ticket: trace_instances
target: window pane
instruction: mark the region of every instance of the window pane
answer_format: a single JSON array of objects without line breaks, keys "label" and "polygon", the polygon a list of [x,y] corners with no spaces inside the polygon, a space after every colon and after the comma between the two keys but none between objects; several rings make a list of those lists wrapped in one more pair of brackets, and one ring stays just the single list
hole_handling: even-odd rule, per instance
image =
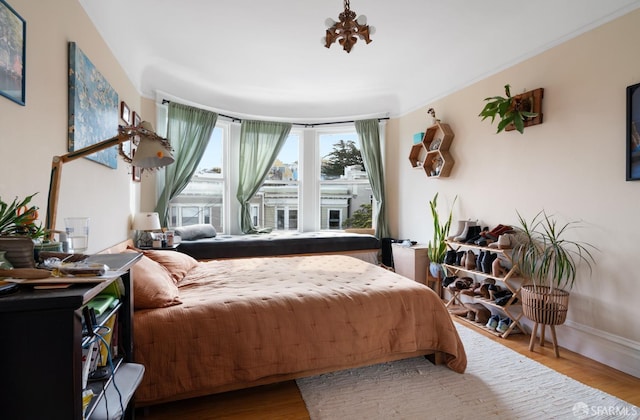
[{"label": "window pane", "polygon": [[368,228],[372,227],[372,193],[359,148],[357,132],[345,132],[343,133],[325,133],[319,135],[320,147],[320,201],[321,229]]},{"label": "window pane", "polygon": [[223,144],[225,130],[221,127],[215,127],[210,140],[202,158],[189,183],[181,193],[170,202],[171,223],[173,227],[204,223],[212,224],[218,232],[223,233],[224,211],[224,197],[225,185],[223,165]]},{"label": "window pane", "polygon": [[297,229],[298,225],[297,224],[298,216],[297,218],[298,213],[297,210],[289,210],[288,219],[289,225],[289,229],[293,229],[291,230]]},{"label": "window pane", "polygon": [[196,207],[191,207],[183,206],[181,210],[182,210],[181,224],[184,226],[187,225],[198,224],[198,217],[199,209]]},{"label": "window pane", "polygon": [[296,216],[296,223],[292,225],[289,220],[292,211],[298,211],[299,186],[298,177],[299,141],[300,137],[298,133],[291,133],[279,153],[269,172],[265,181],[254,197],[250,201],[251,205],[263,211],[258,211],[256,226],[260,228],[270,228],[276,230],[297,230],[297,212]]}]

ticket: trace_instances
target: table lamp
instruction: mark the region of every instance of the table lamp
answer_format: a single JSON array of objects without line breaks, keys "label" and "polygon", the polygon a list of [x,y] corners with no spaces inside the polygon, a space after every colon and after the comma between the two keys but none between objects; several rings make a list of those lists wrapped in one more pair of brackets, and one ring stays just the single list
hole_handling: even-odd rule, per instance
[{"label": "table lamp", "polygon": [[147,213],[139,213],[135,215],[132,227],[132,229],[141,232],[137,241],[137,247],[152,247],[152,237],[150,233],[152,231],[160,230],[161,226],[158,212],[149,212]]},{"label": "table lamp", "polygon": [[[145,121],[136,126],[119,126],[117,135],[111,138],[60,156],[53,156],[45,226],[46,231],[52,236],[55,228],[62,164],[81,158],[114,146],[122,145],[126,141],[139,139],[138,146],[134,157],[130,157],[125,154],[122,147],[118,148],[120,155],[128,162],[137,167],[149,169],[163,167],[174,162],[169,141],[157,135],[150,123]],[[158,220],[158,229],[160,228]]]}]

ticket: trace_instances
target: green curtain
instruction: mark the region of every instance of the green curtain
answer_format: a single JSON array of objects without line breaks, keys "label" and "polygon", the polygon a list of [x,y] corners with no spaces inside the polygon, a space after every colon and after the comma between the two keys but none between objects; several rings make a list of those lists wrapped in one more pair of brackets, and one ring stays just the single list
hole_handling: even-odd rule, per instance
[{"label": "green curtain", "polygon": [[356,121],[355,126],[359,137],[363,161],[377,206],[376,233],[376,237],[381,238],[389,237],[388,223],[386,217],[386,211],[384,185],[384,178],[383,161],[380,144],[379,127],[379,121],[375,119],[368,120]]},{"label": "green curtain", "polygon": [[157,203],[155,211],[159,213],[160,219],[163,226],[169,226],[169,202],[183,190],[189,182],[199,163],[209,142],[218,117],[216,113],[176,103],[170,102],[168,112],[167,137],[172,146],[175,162],[164,169],[164,186]]},{"label": "green curtain", "polygon": [[243,120],[241,126],[240,145],[239,180],[237,192],[237,198],[241,205],[240,224],[243,233],[256,233],[261,232],[254,227],[251,218],[249,199],[253,197],[264,181],[281,148],[286,141],[291,128],[291,123],[284,123]]}]

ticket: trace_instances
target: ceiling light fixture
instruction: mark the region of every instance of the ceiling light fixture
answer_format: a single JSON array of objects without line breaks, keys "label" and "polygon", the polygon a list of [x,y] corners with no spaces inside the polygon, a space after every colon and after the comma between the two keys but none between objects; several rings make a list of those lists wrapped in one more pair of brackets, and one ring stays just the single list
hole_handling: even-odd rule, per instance
[{"label": "ceiling light fixture", "polygon": [[339,22],[334,21],[332,18],[327,18],[325,22],[327,28],[325,37],[323,40],[327,49],[337,40],[343,48],[348,54],[357,41],[357,37],[362,38],[368,45],[371,41],[370,36],[376,29],[367,25],[367,16],[361,15],[356,18],[356,13],[350,9],[350,4],[349,0],[344,0],[344,12],[339,14]]}]

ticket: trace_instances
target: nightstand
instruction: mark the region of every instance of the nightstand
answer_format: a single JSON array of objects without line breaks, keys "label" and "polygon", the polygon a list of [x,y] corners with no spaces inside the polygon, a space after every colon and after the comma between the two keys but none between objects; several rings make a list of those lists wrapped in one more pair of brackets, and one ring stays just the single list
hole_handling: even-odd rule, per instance
[{"label": "nightstand", "polygon": [[441,295],[440,288],[440,279],[435,278],[430,275],[429,270],[428,246],[423,244],[418,244],[407,247],[399,243],[392,243],[392,249],[394,266],[395,272],[422,284],[429,286],[440,296]]}]

